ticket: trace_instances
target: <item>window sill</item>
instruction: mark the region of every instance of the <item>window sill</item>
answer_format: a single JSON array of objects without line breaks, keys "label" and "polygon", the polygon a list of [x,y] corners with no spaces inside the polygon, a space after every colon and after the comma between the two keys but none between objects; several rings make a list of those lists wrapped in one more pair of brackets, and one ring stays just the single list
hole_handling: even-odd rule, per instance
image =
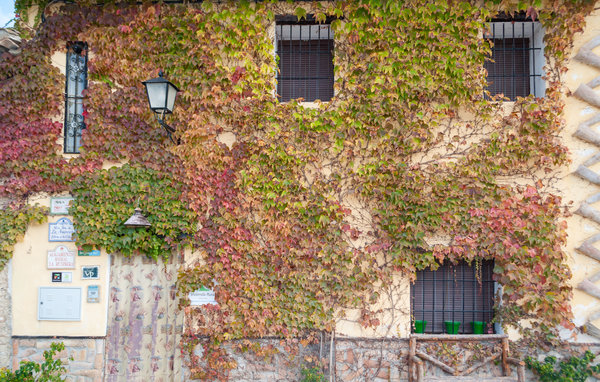
[{"label": "window sill", "polygon": [[61,154],[64,159],[70,160],[78,157],[82,154],[78,153],[68,153],[62,152]]},{"label": "window sill", "polygon": [[501,340],[509,337],[505,334],[429,334],[411,333],[409,338],[424,341],[474,341],[481,340],[479,341]]},{"label": "window sill", "polygon": [[[327,105],[331,102],[329,101],[322,101],[318,102],[297,102],[299,106],[309,109],[317,109],[321,107],[323,105]],[[286,102],[278,102],[282,105],[288,104],[293,101],[288,101]]]}]

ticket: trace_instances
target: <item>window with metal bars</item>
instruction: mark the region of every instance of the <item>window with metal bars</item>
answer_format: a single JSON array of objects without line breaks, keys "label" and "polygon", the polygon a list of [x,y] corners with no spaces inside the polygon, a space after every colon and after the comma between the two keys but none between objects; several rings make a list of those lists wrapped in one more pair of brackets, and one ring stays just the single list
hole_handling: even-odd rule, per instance
[{"label": "window with metal bars", "polygon": [[65,95],[65,111],[64,134],[64,153],[79,153],[80,143],[82,131],[85,127],[83,108],[83,92],[87,87],[87,44],[83,42],[68,42],[67,47],[66,74]]},{"label": "window with metal bars", "polygon": [[296,16],[277,16],[276,21],[276,52],[279,57],[277,83],[277,93],[280,101],[284,102],[294,99],[302,98],[306,102],[311,102],[317,100],[328,101],[333,97],[334,71],[333,62],[334,36],[330,26],[331,19],[327,19],[325,23],[319,23],[311,16],[307,16],[306,20],[298,21]]},{"label": "window with metal bars", "polygon": [[527,18],[523,12],[512,17],[502,14],[490,22],[484,37],[492,44],[492,56],[483,64],[488,73],[488,89],[492,95],[502,94],[513,101],[518,97],[524,97],[532,94],[537,97],[543,97],[545,93],[545,83],[542,78],[545,59],[543,53],[543,29],[540,23]]},{"label": "window with metal bars", "polygon": [[413,319],[427,321],[425,328],[425,333],[445,333],[445,321],[460,321],[459,333],[466,334],[473,333],[473,327],[472,322],[484,322],[484,333],[488,333],[488,328],[492,328],[491,322],[493,318],[494,294],[494,282],[492,277],[494,265],[493,261],[483,260],[478,268],[475,263],[471,264],[462,261],[457,264],[446,262],[436,270],[427,269],[417,272],[416,282],[411,286],[411,311]]}]

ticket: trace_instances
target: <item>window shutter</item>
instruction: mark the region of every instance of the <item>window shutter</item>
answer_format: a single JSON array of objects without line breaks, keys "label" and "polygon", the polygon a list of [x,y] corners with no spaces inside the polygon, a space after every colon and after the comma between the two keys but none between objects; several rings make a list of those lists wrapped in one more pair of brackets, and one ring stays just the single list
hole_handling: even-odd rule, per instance
[{"label": "window shutter", "polygon": [[87,44],[82,42],[72,42],[67,45],[66,79],[65,90],[65,112],[64,135],[64,153],[79,153],[81,135],[85,125],[83,111],[83,92],[87,87]]},{"label": "window shutter", "polygon": [[427,320],[426,333],[445,333],[444,321],[461,321],[460,333],[472,333],[471,321],[482,321],[489,324],[493,317],[494,293],[493,268],[493,261],[484,260],[481,264],[481,274],[479,279],[474,264],[470,265],[465,262],[461,262],[455,265],[446,262],[436,270],[427,269],[417,272],[417,280],[411,287],[411,312],[414,320]]},{"label": "window shutter", "polygon": [[493,94],[503,94],[511,100],[515,100],[518,97],[524,97],[530,95],[530,84],[529,39],[519,38],[509,38],[505,39],[494,39],[490,41],[493,43],[491,61],[486,61],[484,66],[488,72],[488,90]]},{"label": "window shutter", "polygon": [[311,102],[316,100],[329,101],[333,96],[333,85],[334,79],[333,56],[334,43],[333,34],[329,24],[319,24],[312,22],[295,23],[287,21],[278,23],[276,27],[277,43],[276,47],[279,58],[279,71],[277,81],[277,91],[280,101],[285,102],[292,99],[303,98],[305,102]]}]

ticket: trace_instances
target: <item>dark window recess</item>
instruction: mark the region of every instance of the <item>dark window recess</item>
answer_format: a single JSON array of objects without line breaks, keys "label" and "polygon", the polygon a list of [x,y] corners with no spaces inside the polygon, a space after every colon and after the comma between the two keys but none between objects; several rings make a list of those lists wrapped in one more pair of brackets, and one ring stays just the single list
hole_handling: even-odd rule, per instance
[{"label": "dark window recess", "polygon": [[487,329],[493,318],[494,294],[494,282],[492,277],[494,265],[492,261],[486,261],[481,262],[480,274],[478,278],[475,262],[470,265],[465,262],[461,262],[455,265],[447,262],[434,271],[429,269],[418,271],[416,281],[411,287],[411,312],[414,320],[427,320],[425,333],[445,333],[445,321],[457,321],[461,322],[459,333],[465,334],[473,333],[471,322],[476,321],[485,322],[484,333],[487,333]]},{"label": "dark window recess", "polygon": [[524,97],[532,94],[536,96],[543,96],[542,68],[543,64],[543,53],[542,46],[536,46],[536,41],[541,41],[540,36],[535,36],[540,33],[538,23],[527,21],[512,21],[512,22],[503,21],[491,22],[489,32],[485,36],[492,45],[492,56],[483,64],[488,73],[488,89],[492,95],[502,94],[513,101],[518,97]]},{"label": "dark window recess", "polygon": [[277,82],[277,91],[280,102],[284,102],[294,99],[301,98],[308,103],[316,100],[329,101],[333,96],[334,71],[333,62],[333,51],[334,47],[333,32],[328,23],[319,24],[309,18],[309,21],[293,22],[284,19],[276,22],[276,48],[279,59]]},{"label": "dark window recess", "polygon": [[66,78],[65,93],[65,111],[64,134],[64,153],[79,153],[82,130],[85,129],[85,124],[83,110],[83,92],[87,87],[87,44],[82,42],[69,42],[67,46]]}]

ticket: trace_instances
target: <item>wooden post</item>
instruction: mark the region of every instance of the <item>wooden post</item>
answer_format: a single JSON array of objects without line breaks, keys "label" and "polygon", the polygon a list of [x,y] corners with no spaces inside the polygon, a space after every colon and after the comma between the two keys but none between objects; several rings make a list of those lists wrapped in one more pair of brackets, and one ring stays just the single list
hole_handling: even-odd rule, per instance
[{"label": "wooden post", "polygon": [[423,362],[419,362],[418,364],[417,362],[417,382],[423,382],[424,378],[424,371]]},{"label": "wooden post", "polygon": [[416,338],[412,336],[411,337],[409,341],[409,346],[408,367],[408,382],[414,382],[414,367],[413,360],[416,355]]},{"label": "wooden post", "polygon": [[526,381],[525,376],[525,366],[521,364],[517,367],[517,371],[518,381],[520,382],[524,382]]},{"label": "wooden post", "polygon": [[503,338],[502,341],[502,362],[503,376],[511,376],[511,372],[510,367],[508,362],[509,354],[509,345],[508,338]]}]

